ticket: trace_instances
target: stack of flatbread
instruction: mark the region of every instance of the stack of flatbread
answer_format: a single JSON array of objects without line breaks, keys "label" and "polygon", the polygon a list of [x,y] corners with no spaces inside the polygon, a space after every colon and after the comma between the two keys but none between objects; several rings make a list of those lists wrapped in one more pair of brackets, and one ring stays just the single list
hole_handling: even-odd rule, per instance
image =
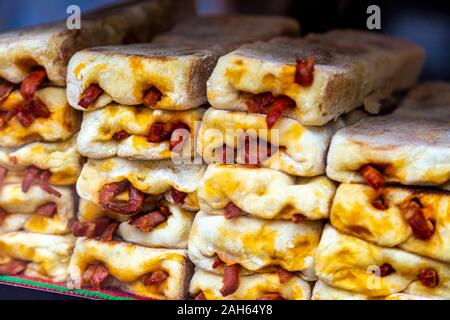
[{"label": "stack of flatbread", "polygon": [[450,192],[444,190],[450,179],[450,83],[431,82],[418,85],[410,91],[398,109],[389,115],[362,120],[350,127],[342,129],[333,137],[328,155],[327,174],[331,179],[341,182],[336,192],[330,215],[331,224],[325,228],[316,257],[316,270],[321,282],[315,287],[314,299],[341,299],[345,298],[362,299],[379,298],[392,299],[450,298]]},{"label": "stack of flatbread", "polygon": [[76,134],[80,128],[81,116],[78,111],[70,107],[66,97],[66,78],[68,61],[75,52],[95,45],[118,44],[125,42],[136,42],[149,41],[156,33],[167,30],[179,19],[194,12],[192,7],[179,8],[179,1],[151,0],[105,8],[91,13],[83,14],[81,30],[68,30],[64,21],[0,34],[0,274],[13,275],[20,274],[61,282],[66,281],[69,261],[74,245],[74,239],[71,233],[70,223],[73,219],[78,205],[74,189],[83,161],[76,148]]},{"label": "stack of flatbread", "polygon": [[341,29],[299,38],[299,23],[283,16],[221,15],[194,17],[194,1],[148,0],[124,4],[83,15],[82,30],[67,30],[63,22],[0,34],[0,275],[24,275],[66,284],[69,289],[103,290],[112,289],[150,299],[244,300],[375,299],[399,300],[450,299],[450,84],[439,81],[416,85],[424,60],[424,52],[417,44],[377,33]]},{"label": "stack of flatbread", "polygon": [[68,288],[90,287],[96,290],[104,288],[117,288],[130,293],[154,299],[182,299],[187,297],[187,288],[192,275],[192,266],[188,257],[188,240],[195,214],[199,209],[197,192],[206,167],[201,158],[195,155],[195,135],[207,106],[206,83],[219,57],[248,42],[263,40],[282,35],[296,35],[299,27],[295,21],[284,17],[228,16],[207,16],[187,20],[178,24],[169,32],[157,36],[151,43],[145,44],[99,47],[79,51],[71,59],[68,66],[67,89],[68,102],[74,108],[83,111],[83,119],[77,139],[77,147],[80,153],[88,158],[77,183],[77,191],[80,197],[78,220],[73,225],[73,232],[78,238],[69,267]]},{"label": "stack of flatbread", "polygon": [[245,45],[221,57],[207,83],[207,98],[212,107],[205,112],[197,142],[197,150],[209,164],[198,193],[201,212],[196,215],[189,240],[189,256],[197,268],[190,285],[190,294],[199,299],[311,299],[310,281],[317,280],[315,258],[323,228],[323,221],[329,217],[336,184],[325,176],[326,155],[333,134],[338,130],[368,116],[359,106],[376,113],[383,109],[383,105],[416,82],[423,64],[424,54],[419,46],[403,40],[368,32],[337,30],[321,34],[312,34],[302,38],[281,37]]}]

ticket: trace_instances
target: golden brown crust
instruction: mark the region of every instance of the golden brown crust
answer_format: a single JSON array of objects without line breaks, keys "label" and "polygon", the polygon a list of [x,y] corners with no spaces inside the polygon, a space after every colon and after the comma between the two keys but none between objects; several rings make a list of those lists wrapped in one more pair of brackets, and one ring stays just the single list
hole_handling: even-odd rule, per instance
[{"label": "golden brown crust", "polygon": [[[395,248],[389,248],[378,246],[355,237],[347,235],[336,230],[330,225],[326,225],[315,255],[315,269],[319,278],[327,284],[346,290],[357,292],[372,297],[384,296],[401,292],[422,296],[450,299],[450,268],[448,264],[420,256]],[[436,272],[439,279],[438,284],[434,287],[427,286],[419,279],[424,270],[432,270]],[[380,268],[385,263],[389,264],[395,270],[387,275],[381,277]]]},{"label": "golden brown crust", "polygon": [[[50,114],[48,117],[36,117],[29,127],[24,127],[15,116],[0,128],[0,147],[18,147],[27,143],[39,141],[56,142],[66,140],[73,136],[79,129],[81,121],[81,114],[69,106],[67,102],[65,89],[57,87],[48,87],[37,90],[35,95],[35,99],[39,99],[46,107]],[[0,104],[0,111],[6,112],[20,105],[24,100],[19,91],[15,90],[9,95],[7,99]]]},{"label": "golden brown crust", "polygon": [[[442,190],[393,186],[387,186],[376,191],[370,186],[359,184],[341,184],[338,188],[333,203],[330,216],[331,224],[340,231],[385,247],[399,247],[404,250],[446,262],[450,262],[450,236],[449,232],[450,220],[450,192]],[[405,204],[412,200],[420,202],[421,210],[433,223],[433,234],[428,239],[420,239],[415,234],[407,219]],[[374,200],[382,198],[384,208],[376,208],[373,204]]]},{"label": "golden brown crust", "polygon": [[[72,289],[82,287],[82,274],[89,264],[99,262],[105,265],[108,269],[109,273],[113,278],[109,279],[105,285],[107,287],[118,288],[130,293],[154,299],[182,299],[186,298],[187,292],[187,288],[192,272],[192,266],[187,256],[187,250],[159,249],[149,248],[130,243],[111,241],[101,241],[83,238],[79,238],[76,242],[76,245],[68,269],[69,275],[67,286]],[[153,286],[145,286],[141,280],[142,276],[156,270],[164,270],[169,276],[163,283]]]},{"label": "golden brown crust", "polygon": [[148,41],[157,33],[166,30],[176,22],[193,13],[192,1],[183,1],[183,6],[179,1],[169,0],[153,0],[151,1],[136,1],[131,4],[123,4],[107,8],[100,9],[85,16],[83,14],[82,26],[81,30],[68,30],[63,22],[33,27],[0,34],[0,77],[14,83],[20,83],[27,75],[31,67],[38,65],[44,67],[51,82],[59,86],[65,86],[67,64],[71,56],[76,52],[84,48],[93,46],[121,44],[127,36],[135,42],[143,42]]},{"label": "golden brown crust", "polygon": [[[221,58],[208,82],[208,101],[215,107],[221,109],[245,110],[248,99],[248,93],[255,94],[270,92],[274,95],[286,95],[296,102],[297,107],[286,114],[306,125],[322,126],[331,120],[364,104],[368,107],[371,100],[378,101],[389,96],[396,91],[408,88],[416,82],[423,64],[424,56],[423,50],[419,46],[403,40],[368,32],[345,30],[334,30],[323,34],[311,34],[304,38],[276,38],[267,42],[256,42],[242,47]],[[311,54],[315,56],[314,77],[312,85],[307,87],[295,83],[296,60],[304,58]]]}]

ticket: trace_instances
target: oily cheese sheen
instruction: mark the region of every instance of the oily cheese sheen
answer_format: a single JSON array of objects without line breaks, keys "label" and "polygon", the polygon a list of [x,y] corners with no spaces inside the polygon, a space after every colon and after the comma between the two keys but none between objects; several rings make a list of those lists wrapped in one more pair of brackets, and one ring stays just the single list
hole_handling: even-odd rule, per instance
[{"label": "oily cheese sheen", "polygon": [[[25,127],[14,117],[3,126],[0,130],[0,147],[18,147],[30,142],[41,141],[54,142],[66,140],[73,136],[79,128],[81,121],[80,114],[70,107],[67,102],[65,88],[47,87],[36,91],[35,98],[41,101],[46,107],[51,114],[47,118],[39,117],[34,120],[29,127]],[[0,111],[9,111],[24,101],[23,97],[17,89],[10,94],[6,100],[0,103]]]},{"label": "oily cheese sheen", "polygon": [[28,167],[33,166],[43,170],[48,170],[52,173],[48,182],[53,185],[61,185],[66,186],[75,184],[80,174],[83,160],[76,147],[76,135],[68,140],[61,142],[55,142],[51,143],[45,142],[39,142],[31,143],[15,149],[11,148],[0,148],[0,165],[8,170],[7,176],[4,180],[5,183],[16,183],[21,182],[25,171]]},{"label": "oily cheese sheen", "polygon": [[[192,270],[192,268],[188,259],[186,250],[162,249],[149,248],[130,243],[111,241],[99,241],[91,239],[79,238],[76,242],[75,248],[70,263],[68,271],[69,275],[67,283],[68,288],[73,289],[82,287],[82,274],[90,263],[103,263],[108,269],[108,271],[111,276],[105,287],[117,288],[127,292],[149,298],[158,299],[184,299]],[[168,274],[167,278],[164,282],[154,286],[145,286],[141,279],[142,276],[156,270],[162,270]]]},{"label": "oily cheese sheen", "polygon": [[315,283],[312,294],[311,300],[434,300],[438,298],[432,297],[434,298],[427,297],[404,293],[399,293],[391,294],[387,296],[375,297],[371,297],[363,294],[345,290],[330,286],[319,280]]},{"label": "oily cheese sheen", "polygon": [[[286,113],[288,117],[294,118],[306,125],[321,126],[343,114],[364,105],[369,108],[371,100],[377,102],[390,96],[393,92],[407,89],[417,81],[424,61],[424,50],[417,45],[404,40],[370,32],[350,30],[335,30],[320,34],[310,34],[302,38],[293,38],[281,37],[265,42],[260,41],[245,45],[234,51],[220,58],[208,82],[208,102],[216,108],[246,111],[249,95],[270,92],[275,96],[284,95],[296,101],[296,108]],[[316,59],[313,75],[313,83],[306,87],[295,82],[296,59],[306,59],[311,53]]]},{"label": "oily cheese sheen", "polygon": [[[389,247],[398,247],[404,250],[445,262],[450,263],[450,192],[430,189],[401,187],[397,186],[388,186],[376,191],[372,187],[360,184],[341,184],[337,189],[330,215],[331,224],[340,231],[379,245]],[[420,203],[422,212],[434,223],[434,233],[428,239],[420,239],[415,235],[411,226],[405,218],[405,211],[404,206],[412,199]],[[386,210],[376,209],[371,202],[382,197]]]},{"label": "oily cheese sheen", "polygon": [[[202,164],[174,164],[171,160],[155,161],[132,161],[115,157],[102,160],[95,160],[89,159],[83,168],[80,176],[77,182],[77,191],[79,196],[84,199],[100,205],[98,195],[100,191],[105,184],[127,180],[137,189],[148,195],[161,195],[174,189],[187,193],[185,201],[179,205],[188,210],[194,211],[198,206],[196,194],[206,166]],[[168,195],[166,199],[170,200]]]},{"label": "oily cheese sheen", "polygon": [[[236,138],[245,135],[259,139],[258,149],[266,143],[271,143],[267,148],[274,148],[269,157],[261,160],[261,166],[297,176],[313,176],[325,174],[326,155],[332,136],[338,129],[352,124],[360,118],[365,117],[364,113],[358,110],[347,117],[339,118],[321,127],[304,126],[296,120],[286,117],[281,117],[272,129],[268,129],[265,115],[256,113],[250,113],[239,111],[219,110],[211,108],[205,112],[197,139],[197,151],[204,158],[207,163],[214,163],[222,160],[219,150],[226,146],[231,149],[243,149],[244,140]],[[241,153],[236,152],[236,161],[243,161]]]},{"label": "oily cheese sheen", "polygon": [[29,262],[23,274],[30,277],[35,277],[56,282],[62,282],[67,279],[69,262],[73,249],[75,241],[73,235],[51,235],[23,232],[11,232],[0,235],[0,257],[3,262],[7,262],[11,259],[16,259]]},{"label": "oily cheese sheen", "polygon": [[[74,218],[75,210],[75,204],[74,193],[72,189],[68,187],[53,187],[61,194],[60,198],[46,192],[36,185],[31,186],[27,193],[21,191],[21,184],[7,184],[0,187],[0,207],[6,213],[0,227],[0,233],[21,230],[25,230],[29,232],[52,234],[65,234],[70,232],[69,223]],[[37,214],[39,207],[46,205],[51,203],[56,205],[56,212],[53,217],[47,217]]]},{"label": "oily cheese sheen", "polygon": [[287,282],[281,284],[277,273],[272,272],[251,274],[239,277],[239,287],[236,292],[228,296],[224,297],[220,293],[223,283],[222,284],[223,276],[197,268],[191,281],[189,291],[190,295],[194,297],[201,292],[205,295],[206,300],[256,300],[268,293],[273,294],[279,294],[283,299],[290,300],[309,300],[311,295],[311,289],[309,283],[297,275],[293,275]]},{"label": "oily cheese sheen", "polygon": [[[210,164],[204,175],[198,194],[201,209],[209,214],[216,214],[223,213],[223,209],[231,202],[251,216],[267,219],[281,219],[288,220],[293,219],[295,214],[301,214],[308,219],[315,220],[328,218],[332,200],[336,189],[334,182],[323,176],[311,178],[300,178],[288,175],[273,169],[248,167],[235,165],[228,165]],[[308,193],[308,197],[303,196]]]},{"label": "oily cheese sheen", "polygon": [[[342,289],[357,292],[371,297],[384,296],[401,292],[421,296],[450,299],[450,268],[448,264],[420,256],[395,248],[389,248],[378,246],[355,237],[347,235],[338,231],[328,224],[324,230],[315,257],[315,268],[318,278],[327,284]],[[423,284],[419,277],[424,270],[431,270],[437,274],[439,281],[435,287],[429,287]],[[383,277],[376,274],[376,269],[380,267],[387,262],[395,271]]]},{"label": "oily cheese sheen", "polygon": [[[156,160],[169,159],[174,155],[170,148],[169,140],[155,143],[147,141],[153,125],[159,123],[171,123],[176,124],[181,123],[185,125],[190,137],[183,140],[183,148],[176,153],[189,158],[194,155],[194,136],[202,118],[205,108],[198,108],[191,110],[181,111],[155,110],[139,107],[111,104],[104,108],[85,113],[77,141],[77,146],[80,153],[85,156],[95,159],[102,159],[114,156],[125,158],[132,160]],[[114,135],[124,131],[128,135],[126,138],[119,140],[114,139]]]},{"label": "oily cheese sheen", "polygon": [[305,279],[310,281],[315,279],[314,267],[313,263],[315,251],[319,241],[323,223],[316,221],[305,221],[296,225],[289,221],[260,219],[247,217],[238,217],[228,220],[222,215],[210,215],[200,212],[196,215],[190,236],[188,247],[190,258],[195,265],[205,270],[217,273],[223,272],[222,268],[212,268],[216,253],[225,264],[238,264],[242,266],[242,273],[253,272],[263,272],[275,269],[279,266],[288,271],[297,272]]}]

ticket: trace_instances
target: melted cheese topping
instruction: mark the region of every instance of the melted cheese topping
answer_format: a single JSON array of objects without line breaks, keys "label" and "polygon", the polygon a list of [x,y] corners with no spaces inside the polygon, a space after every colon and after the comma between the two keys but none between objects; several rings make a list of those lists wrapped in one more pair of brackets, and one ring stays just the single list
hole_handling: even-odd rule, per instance
[{"label": "melted cheese topping", "polygon": [[[333,226],[343,232],[383,246],[393,247],[398,246],[402,249],[450,263],[450,194],[436,193],[398,187],[386,187],[377,193],[374,189],[368,186],[355,184],[340,184],[334,199],[331,215],[331,222]],[[421,240],[415,237],[401,209],[402,204],[412,198],[418,199],[422,205],[425,216],[434,221],[435,232],[429,240]],[[384,210],[378,210],[370,203],[379,196],[383,196],[388,209]]]},{"label": "melted cheese topping", "polygon": [[308,221],[298,224],[281,220],[273,221],[247,217],[240,217],[228,220],[221,216],[210,216],[202,212],[196,214],[189,241],[189,251],[191,259],[196,265],[206,270],[214,272],[221,272],[222,270],[211,268],[216,253],[227,264],[239,264],[247,270],[261,272],[268,271],[278,266],[292,272],[299,271],[308,280],[314,279],[313,260],[314,254],[319,241],[322,227],[321,223]]},{"label": "melted cheese topping", "polygon": [[319,280],[315,283],[313,291],[311,300],[429,300],[429,297],[420,296],[404,293],[399,293],[388,295],[389,296],[372,297],[362,294],[345,290],[330,286]]},{"label": "melted cheese topping", "polygon": [[197,140],[197,150],[208,163],[218,162],[221,158],[217,158],[215,150],[225,144],[231,148],[242,149],[243,139],[236,138],[245,134],[254,137],[258,137],[260,140],[270,142],[273,146],[281,148],[262,163],[262,166],[298,176],[313,176],[323,174],[325,170],[325,159],[328,146],[332,136],[337,129],[345,125],[342,119],[319,128],[304,126],[295,120],[284,117],[280,118],[272,129],[268,130],[266,122],[266,116],[261,114],[233,111],[225,111],[211,108],[205,113]]},{"label": "melted cheese topping", "polygon": [[245,276],[241,275],[239,279],[239,286],[238,290],[229,296],[223,297],[220,292],[223,285],[223,277],[219,275],[197,268],[191,281],[189,291],[191,296],[195,296],[201,291],[205,296],[207,300],[255,300],[268,293],[277,293],[287,300],[309,300],[311,292],[309,284],[298,276],[294,275],[285,283],[280,283],[277,273],[262,273],[247,275]]},{"label": "melted cheese topping", "polygon": [[[138,160],[152,160],[169,159],[174,155],[169,148],[169,141],[165,141],[158,143],[154,143],[148,142],[147,138],[149,135],[151,126],[155,123],[183,123],[189,127],[190,139],[185,139],[183,143],[183,151],[182,155],[191,158],[194,154],[194,135],[197,126],[199,126],[205,109],[201,108],[185,111],[178,111],[152,110],[147,108],[127,106],[112,104],[104,108],[90,112],[85,114],[80,132],[77,142],[78,149],[83,155],[97,159],[110,157],[116,155],[124,158]],[[113,135],[123,130],[128,133],[129,137],[119,141],[113,139]]]},{"label": "melted cheese topping", "polygon": [[[0,164],[14,172],[9,172],[6,179],[6,183],[16,183],[22,180],[24,170],[28,167],[32,165],[44,170],[49,170],[52,174],[50,178],[49,183],[53,185],[74,185],[81,171],[82,157],[77,151],[75,141],[75,137],[64,142],[48,143],[37,142],[26,145],[14,151],[7,149],[0,149]],[[11,156],[17,160],[17,164],[12,164],[10,160]]]},{"label": "melted cheese topping", "polygon": [[78,213],[77,217],[79,221],[93,221],[101,217],[105,216],[118,221],[126,221],[130,219],[130,216],[120,214],[109,210],[105,210],[104,208],[99,205],[95,203],[81,198],[79,202],[79,206]]},{"label": "melted cheese topping", "polygon": [[[37,90],[35,96],[43,102],[50,112],[49,118],[36,118],[28,128],[22,126],[15,116],[7,124],[0,129],[0,145],[6,147],[16,147],[34,141],[59,141],[68,139],[78,130],[80,122],[80,118],[77,112],[68,106],[64,88],[47,87],[42,89]],[[15,90],[9,96],[0,106],[0,111],[7,111],[17,106],[23,99],[19,91]]]},{"label": "melted cheese topping", "polygon": [[33,276],[52,280],[58,282],[65,281],[67,274],[67,269],[74,244],[74,238],[70,235],[63,236],[51,235],[46,235],[34,233],[18,232],[12,232],[0,235],[0,256],[7,257],[11,259],[18,259],[31,262],[25,271],[25,275]]},{"label": "melted cheese topping", "polygon": [[[109,241],[100,241],[83,238],[79,238],[76,243],[75,249],[69,267],[69,279],[67,284],[69,288],[80,288],[82,284],[81,275],[90,264],[102,262],[109,270],[109,274],[115,278],[113,284],[128,292],[146,297],[158,299],[180,299],[185,296],[184,287],[188,276],[189,268],[186,250],[178,250],[158,249],[148,248],[129,243]],[[163,270],[170,276],[161,284],[154,286],[144,286],[140,278],[144,275],[157,270]]]},{"label": "melted cheese topping", "polygon": [[174,188],[180,191],[188,193],[196,193],[201,179],[206,168],[204,165],[188,164],[174,164],[171,160],[167,160],[155,162],[147,161],[132,161],[115,157],[103,160],[95,160],[89,159],[83,168],[80,176],[77,182],[77,190],[80,197],[95,203],[99,205],[98,194],[103,185],[114,182],[122,181],[126,179],[132,183],[134,187],[147,194],[154,195],[162,194]]},{"label": "melted cheese topping", "polygon": [[[271,169],[245,167],[234,165],[219,165],[213,164],[208,167],[199,190],[200,205],[202,210],[211,214],[220,212],[231,202],[249,214],[258,217],[268,219],[292,219],[294,214],[301,214],[312,220],[328,218],[330,208],[335,189],[334,183],[326,177],[306,178],[296,178]],[[308,197],[303,196],[308,193]]]},{"label": "melted cheese topping", "polygon": [[[104,107],[113,101],[125,105],[137,105],[142,104],[144,92],[154,85],[162,93],[162,97],[154,105],[154,109],[183,110],[195,108],[207,102],[204,88],[206,80],[210,73],[217,58],[217,54],[214,49],[196,48],[190,45],[180,46],[175,49],[173,45],[153,44],[147,44],[145,50],[145,54],[134,55],[134,50],[143,51],[141,45],[127,48],[111,49],[106,53],[93,50],[86,50],[75,54],[69,62],[67,82],[69,103],[72,107],[82,110],[77,104],[83,92],[92,84],[98,84],[105,92],[88,108],[92,110]],[[174,51],[178,51],[171,55],[168,50]]]},{"label": "melted cheese topping", "polygon": [[[397,249],[381,247],[351,236],[345,235],[329,225],[325,228],[315,256],[315,269],[319,279],[333,286],[346,290],[354,291],[372,297],[385,296],[396,293],[403,292],[423,296],[450,298],[450,267],[446,264],[442,263]],[[436,288],[425,287],[418,279],[420,274],[423,269],[433,269],[438,273],[439,282]],[[394,268],[395,272],[383,277],[378,276],[373,272],[384,263],[388,263]]]},{"label": "melted cheese topping", "polygon": [[[31,232],[51,234],[64,234],[69,232],[69,222],[74,216],[74,196],[72,190],[68,188],[59,187],[55,189],[61,193],[61,199],[42,190],[39,186],[31,186],[27,193],[23,193],[20,184],[8,184],[2,186],[0,190],[0,207],[7,212],[5,219],[0,226],[0,232],[7,232],[20,230],[22,229]],[[41,206],[51,202],[56,204],[57,212],[52,218],[45,217],[36,214],[36,210]]]}]

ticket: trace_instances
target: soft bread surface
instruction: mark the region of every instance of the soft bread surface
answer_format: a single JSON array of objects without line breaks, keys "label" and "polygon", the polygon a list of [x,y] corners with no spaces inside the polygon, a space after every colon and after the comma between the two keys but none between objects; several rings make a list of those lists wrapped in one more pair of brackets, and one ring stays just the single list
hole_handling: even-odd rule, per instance
[{"label": "soft bread surface", "polygon": [[213,17],[199,17],[180,24],[172,31],[157,38],[153,43],[141,45],[106,47],[89,49],[76,53],[70,61],[68,68],[67,88],[68,100],[72,107],[85,110],[77,104],[81,96],[90,84],[98,84],[105,92],[94,103],[89,106],[89,110],[100,108],[114,101],[126,105],[138,105],[142,103],[144,92],[154,85],[162,94],[162,98],[152,107],[156,109],[184,110],[198,107],[206,103],[206,82],[220,56],[247,42],[269,39],[276,36],[297,34],[299,27],[295,21],[287,17],[227,16],[215,16]]},{"label": "soft bread surface", "polygon": [[73,236],[69,235],[64,236],[54,235],[50,235],[22,232],[12,232],[0,235],[0,263],[6,263],[13,258],[30,262],[24,272],[26,276],[41,278],[57,282],[61,282],[67,280],[68,270],[68,266],[75,242]]},{"label": "soft bread surface", "polygon": [[152,0],[148,1],[136,1],[131,4],[121,4],[114,6],[100,9],[91,13],[83,14],[81,30],[68,30],[65,21],[2,33],[0,35],[0,77],[14,83],[21,83],[29,73],[31,68],[37,65],[44,67],[51,82],[59,86],[64,86],[66,82],[66,72],[69,59],[76,52],[84,48],[102,45],[116,45],[127,41],[136,42],[147,42],[157,33],[166,30],[181,19],[192,15],[194,11],[194,1],[160,0]]},{"label": "soft bread surface", "polygon": [[[331,223],[334,227],[343,232],[383,246],[392,247],[397,246],[404,250],[450,263],[450,192],[439,191],[427,189],[397,187],[393,186],[383,188],[377,192],[369,186],[358,184],[341,184],[338,188],[333,203],[330,216]],[[433,221],[435,232],[428,240],[421,240],[415,236],[402,210],[402,204],[412,199],[417,199],[420,203],[425,216]],[[382,195],[387,208],[386,210],[379,210],[370,203]]]},{"label": "soft bread surface", "polygon": [[[61,193],[61,199],[46,192],[36,185],[31,186],[27,193],[23,193],[21,189],[21,184],[7,184],[0,187],[0,208],[7,212],[3,222],[0,226],[0,233],[20,230],[22,229],[30,232],[50,234],[65,234],[70,232],[69,224],[74,216],[75,207],[74,190],[67,187],[54,187],[54,189]],[[52,218],[46,217],[36,214],[38,208],[48,203],[52,203],[56,204],[57,213]]]},{"label": "soft bread surface", "polygon": [[311,295],[311,289],[309,284],[299,276],[293,275],[286,283],[280,283],[277,273],[259,273],[239,276],[239,288],[233,294],[223,297],[220,292],[223,285],[223,276],[197,268],[190,283],[189,294],[194,297],[201,292],[202,292],[207,300],[256,300],[265,294],[270,293],[278,293],[284,300],[309,300]]},{"label": "soft bread surface", "polygon": [[[182,155],[190,157],[194,155],[194,136],[202,118],[205,108],[198,108],[191,110],[177,112],[164,110],[153,110],[146,108],[111,104],[104,108],[84,113],[82,126],[78,136],[77,145],[79,152],[85,156],[96,159],[101,159],[116,156],[133,160],[154,160],[169,159],[174,155],[169,147],[169,141],[165,141],[158,143],[153,143],[148,141],[151,126],[155,123],[182,123],[188,126],[190,139],[184,139],[183,145]],[[123,130],[130,136],[118,141],[113,138],[114,134]]]},{"label": "soft bread surface", "polygon": [[64,142],[47,143],[43,142],[37,142],[28,144],[17,149],[0,148],[0,166],[9,170],[5,180],[6,183],[16,183],[22,180],[25,169],[30,166],[35,166],[40,169],[45,170],[49,170],[52,174],[48,183],[55,185],[74,185],[81,171],[82,161],[81,155],[77,152],[75,136]]},{"label": "soft bread surface", "polygon": [[433,81],[429,81],[418,84],[410,90],[400,105],[393,113],[400,116],[420,118],[450,119],[450,82]]},{"label": "soft bread surface", "polygon": [[[390,96],[393,92],[410,88],[417,80],[424,62],[424,51],[419,46],[404,40],[374,33],[350,30],[335,30],[320,34],[310,34],[304,38],[278,38],[265,42],[257,42],[246,45],[220,58],[207,84],[209,103],[218,109],[247,110],[246,103],[250,94],[269,92],[276,96],[281,95],[288,96],[296,102],[296,109],[290,111],[287,115],[307,125],[320,126],[339,116],[365,104],[370,107],[382,99]],[[314,79],[311,86],[305,87],[295,83],[296,60],[305,58],[311,54],[315,56]]]},{"label": "soft bread surface", "polygon": [[147,194],[152,195],[164,194],[174,188],[179,191],[188,193],[184,203],[180,204],[181,207],[186,206],[186,209],[195,211],[198,206],[196,194],[201,179],[207,166],[200,164],[174,164],[171,160],[155,161],[132,161],[114,157],[109,159],[99,160],[95,160],[89,159],[83,168],[80,176],[77,182],[77,191],[79,196],[84,199],[99,204],[98,193],[105,184],[122,181],[126,179],[137,189]]},{"label": "soft bread surface", "polygon": [[363,164],[378,164],[385,168],[383,173],[385,178],[388,182],[395,182],[407,185],[425,185],[438,186],[449,182],[450,176],[450,83],[434,81],[418,84],[408,93],[398,108],[390,115],[374,118],[364,119],[352,126],[342,129],[333,137],[328,154],[327,167],[327,174],[331,179],[342,182],[365,182],[358,171]]},{"label": "soft bread surface", "polygon": [[323,176],[312,178],[297,178],[272,169],[248,167],[235,165],[227,165],[211,164],[206,171],[198,193],[201,210],[210,214],[221,214],[226,206],[231,202],[249,215],[266,219],[280,219],[291,220],[295,214],[301,214],[308,219],[315,220],[328,218],[332,200],[336,189],[334,182]]},{"label": "soft bread surface", "polygon": [[[220,152],[215,150],[223,148],[224,144],[231,149],[242,149],[244,140],[236,138],[247,135],[253,138],[259,138],[260,144],[264,146],[267,141],[274,147],[278,148],[276,152],[272,152],[271,156],[261,162],[262,166],[298,176],[314,176],[324,174],[325,170],[326,153],[333,134],[340,128],[352,124],[355,119],[348,119],[340,118],[322,127],[305,126],[296,120],[286,117],[281,117],[273,128],[269,130],[266,123],[266,116],[262,114],[237,111],[219,110],[211,108],[205,112],[197,140],[197,152],[209,163],[221,161]],[[356,120],[364,115],[360,113]]]},{"label": "soft bread surface", "polygon": [[[41,141],[53,142],[65,140],[71,137],[79,128],[81,120],[79,113],[70,107],[67,102],[65,88],[47,87],[36,91],[35,97],[44,103],[47,108],[50,112],[50,116],[47,118],[40,117],[35,119],[29,127],[23,127],[21,123],[14,117],[0,129],[0,147],[18,147],[30,142]],[[0,111],[9,111],[24,101],[18,89],[9,94],[7,99],[0,104]]]},{"label": "soft bread surface", "polygon": [[130,242],[149,247],[160,248],[164,248],[187,249],[189,235],[194,217],[194,213],[185,210],[176,206],[172,205],[167,202],[162,202],[162,204],[169,208],[171,214],[170,215],[167,220],[148,232],[143,232],[137,229],[127,222],[122,222],[119,226],[117,232],[125,241]]},{"label": "soft bread surface", "polygon": [[315,251],[319,241],[322,228],[321,222],[307,221],[297,224],[289,221],[275,220],[274,221],[248,217],[239,217],[228,220],[222,215],[208,215],[200,211],[196,216],[192,228],[188,246],[190,258],[195,265],[205,270],[217,273],[223,272],[223,268],[212,268],[216,253],[226,265],[237,264],[242,266],[241,272],[244,274],[250,272],[263,272],[272,271],[278,266],[292,272],[299,272],[305,280],[315,280],[313,260]]},{"label": "soft bread surface", "polygon": [[[357,292],[371,297],[384,296],[401,292],[422,296],[450,299],[450,265],[394,248],[381,247],[352,236],[346,235],[327,225],[324,229],[320,243],[316,251],[315,262],[315,270],[319,279],[330,285],[346,290]],[[418,278],[423,269],[432,269],[437,272],[439,281],[435,288],[424,286]],[[373,272],[385,263],[389,263],[396,271],[384,277],[378,276]]]},{"label": "soft bread surface", "polygon": [[[83,238],[77,239],[75,248],[70,263],[68,271],[69,275],[67,285],[70,289],[82,287],[82,274],[90,264],[97,263],[103,263],[108,269],[110,275],[114,278],[107,281],[106,286],[121,289],[127,292],[148,298],[159,299],[184,299],[186,295],[192,268],[188,259],[187,250],[176,250],[148,248],[125,242],[107,241],[100,241]],[[170,276],[162,283],[154,286],[145,286],[140,278],[144,275],[157,270],[162,270]]]},{"label": "soft bread surface", "polygon": [[330,286],[319,280],[315,283],[312,294],[311,300],[429,300],[434,298],[426,297],[403,293],[397,293],[386,296],[376,297],[370,297],[363,294],[345,290]]},{"label": "soft bread surface", "polygon": [[386,182],[395,182],[407,185],[437,186],[450,181],[450,120],[445,118],[440,119],[420,118],[410,118],[401,116],[389,115],[381,117],[367,118],[361,120],[352,126],[341,129],[333,137],[328,154],[327,167],[326,172],[328,177],[339,182],[352,182],[361,183],[365,182],[359,171],[364,164],[375,164],[385,167],[383,174]]}]

